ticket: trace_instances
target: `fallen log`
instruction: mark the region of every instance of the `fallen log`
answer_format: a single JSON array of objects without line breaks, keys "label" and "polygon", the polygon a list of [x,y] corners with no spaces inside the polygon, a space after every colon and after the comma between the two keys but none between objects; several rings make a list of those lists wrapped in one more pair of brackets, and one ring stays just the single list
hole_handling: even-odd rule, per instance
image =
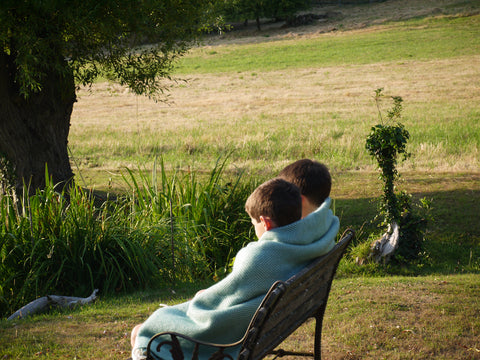
[{"label": "fallen log", "polygon": [[78,305],[83,305],[88,304],[94,302],[97,298],[98,289],[95,289],[92,294],[88,297],[84,298],[63,296],[57,295],[50,295],[44,296],[33,301],[24,306],[11,315],[7,320],[11,320],[24,318],[33,314],[44,312],[49,310],[52,308],[65,308],[69,309],[74,307]]}]

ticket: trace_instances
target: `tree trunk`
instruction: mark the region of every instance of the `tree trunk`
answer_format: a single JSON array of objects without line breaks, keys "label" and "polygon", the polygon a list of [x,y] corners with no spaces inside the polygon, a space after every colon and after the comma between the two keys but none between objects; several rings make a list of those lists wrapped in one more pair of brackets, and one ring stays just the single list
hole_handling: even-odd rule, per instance
[{"label": "tree trunk", "polygon": [[16,81],[13,61],[8,55],[0,52],[0,156],[7,160],[13,174],[13,186],[20,195],[25,183],[30,194],[45,186],[45,169],[47,165],[49,175],[52,179],[54,184],[65,186],[73,180],[73,173],[70,165],[67,148],[70,121],[73,105],[76,100],[74,79],[72,74],[62,76],[51,71],[43,78],[41,91],[31,93],[26,98],[20,94]]}]

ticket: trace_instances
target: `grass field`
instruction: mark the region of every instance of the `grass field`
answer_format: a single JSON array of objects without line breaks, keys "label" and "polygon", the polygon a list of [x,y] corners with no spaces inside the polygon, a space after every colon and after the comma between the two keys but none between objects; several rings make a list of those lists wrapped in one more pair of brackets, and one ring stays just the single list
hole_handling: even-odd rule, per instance
[{"label": "grass field", "polygon": [[[333,171],[356,170],[373,170],[373,164],[364,149],[365,138],[371,126],[381,121],[372,97],[376,88],[384,88],[386,94],[400,96],[404,99],[403,122],[412,135],[408,148],[415,156],[402,165],[403,169],[433,172],[458,171],[477,172],[479,168],[480,114],[478,107],[480,100],[480,40],[474,35],[480,33],[480,14],[466,17],[431,17],[349,31],[268,38],[267,42],[253,42],[237,45],[223,42],[194,49],[182,62],[177,75],[186,81],[166,85],[171,86],[166,103],[156,103],[149,99],[136,97],[119,87],[111,84],[96,84],[91,91],[81,90],[73,114],[70,141],[70,147],[79,167],[87,175],[118,170],[125,166],[148,165],[158,156],[162,156],[171,167],[209,169],[220,155],[232,151],[232,168],[271,174],[293,159],[304,157],[315,157],[327,163]],[[391,105],[386,102],[382,110],[386,110]]]},{"label": "grass field", "polygon": [[[365,139],[371,127],[380,121],[373,97],[375,88],[384,88],[386,94],[404,98],[403,123],[412,136],[407,147],[413,156],[400,165],[401,178],[399,186],[417,197],[433,198],[433,223],[428,234],[428,260],[402,271],[408,276],[389,276],[389,270],[368,277],[368,269],[354,269],[341,266],[333,287],[324,323],[324,360],[383,359],[480,359],[480,274],[480,153],[480,1],[438,0],[390,0],[369,5],[324,8],[338,12],[335,17],[319,24],[292,29],[282,29],[274,24],[266,24],[262,33],[251,29],[206,38],[204,45],[194,49],[180,63],[176,73],[179,81],[167,83],[166,102],[157,102],[133,95],[119,85],[99,82],[90,89],[80,87],[72,118],[69,147],[72,155],[72,165],[81,185],[120,192],[126,186],[120,175],[125,169],[152,168],[156,158],[162,157],[168,168],[209,173],[220,156],[229,154],[228,171],[234,174],[244,171],[247,178],[265,179],[273,175],[286,164],[301,157],[313,157],[329,165],[334,180],[332,197],[343,227],[352,226],[360,232],[376,214],[376,207],[372,200],[379,196],[381,187],[374,164],[364,149]],[[145,319],[159,304],[180,302],[208,283],[180,284],[166,288],[115,297],[102,297],[96,304],[70,312],[58,312],[12,323],[0,319],[0,359],[40,358],[53,359],[126,359],[129,355],[128,334],[133,325]],[[290,347],[309,348],[314,324],[308,323],[287,342]],[[391,105],[385,100],[382,112]]]},{"label": "grass field", "polygon": [[[480,359],[480,321],[477,314],[480,307],[480,289],[477,275],[436,275],[421,277],[353,278],[335,279],[324,321],[322,341],[322,358],[328,360],[385,359],[394,360],[407,359],[411,360],[422,359],[469,360]],[[0,322],[1,339],[0,350],[3,359],[43,358],[51,359],[125,359],[129,357],[129,332],[134,325],[140,322],[162,303],[172,304],[189,298],[206,283],[165,289],[151,293],[141,293],[102,300],[92,305],[74,311],[49,314],[14,323]],[[314,322],[309,322],[303,326],[287,340],[284,349],[313,349]]]}]

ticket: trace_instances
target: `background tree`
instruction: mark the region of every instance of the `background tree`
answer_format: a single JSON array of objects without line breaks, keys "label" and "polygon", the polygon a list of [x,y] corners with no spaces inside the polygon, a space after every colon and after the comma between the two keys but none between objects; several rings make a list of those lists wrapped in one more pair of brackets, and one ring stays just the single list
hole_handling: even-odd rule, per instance
[{"label": "background tree", "polygon": [[224,0],[221,7],[221,11],[226,20],[231,22],[238,21],[245,21],[246,24],[250,18],[256,20],[257,27],[259,30],[261,29],[260,18],[264,16],[264,0]]},{"label": "background tree", "polygon": [[173,61],[185,52],[198,37],[202,25],[210,21],[209,16],[213,16],[211,0],[144,0],[140,1],[120,0],[23,0],[1,0],[0,8],[0,169],[2,182],[9,181],[17,191],[22,189],[23,183],[29,184],[30,192],[45,185],[45,165],[55,183],[68,184],[73,178],[67,148],[71,114],[76,97],[76,84],[90,84],[100,75],[128,86],[136,93],[154,96],[163,90],[162,79],[168,77]]},{"label": "background tree", "polygon": [[312,0],[268,0],[268,8],[266,12],[267,17],[278,19],[284,19],[288,21],[291,18],[295,16],[297,12],[310,8],[312,4]]},{"label": "background tree", "polygon": [[311,0],[230,0],[225,0],[223,3],[223,14],[228,21],[243,21],[249,19],[255,19],[257,25],[257,29],[260,31],[261,27],[260,18],[279,19],[287,19],[295,15],[299,11],[307,9],[311,6]]}]

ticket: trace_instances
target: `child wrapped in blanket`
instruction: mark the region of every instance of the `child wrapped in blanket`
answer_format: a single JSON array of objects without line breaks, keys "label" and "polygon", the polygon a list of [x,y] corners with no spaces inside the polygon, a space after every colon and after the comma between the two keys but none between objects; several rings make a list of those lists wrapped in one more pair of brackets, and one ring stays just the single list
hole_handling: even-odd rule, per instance
[{"label": "child wrapped in blanket", "polygon": [[[304,159],[287,166],[277,178],[268,181],[259,186],[247,199],[245,207],[254,227],[258,240],[250,243],[238,252],[231,272],[227,277],[208,288],[197,293],[192,300],[176,305],[158,309],[142,324],[136,326],[132,332],[132,358],[136,360],[145,359],[145,350],[150,339],[154,334],[165,331],[178,332],[199,340],[217,343],[232,343],[242,338],[254,313],[273,283],[278,280],[286,280],[319,256],[328,252],[334,245],[340,222],[330,209],[330,197],[331,179],[326,166],[312,160]],[[188,343],[182,344],[187,359],[191,357],[192,346]],[[200,347],[199,359],[207,358],[210,354]],[[172,357],[166,348],[159,356],[165,359]],[[234,359],[239,349],[229,350]],[[297,177],[301,179],[297,182],[299,186],[292,184]]]}]

